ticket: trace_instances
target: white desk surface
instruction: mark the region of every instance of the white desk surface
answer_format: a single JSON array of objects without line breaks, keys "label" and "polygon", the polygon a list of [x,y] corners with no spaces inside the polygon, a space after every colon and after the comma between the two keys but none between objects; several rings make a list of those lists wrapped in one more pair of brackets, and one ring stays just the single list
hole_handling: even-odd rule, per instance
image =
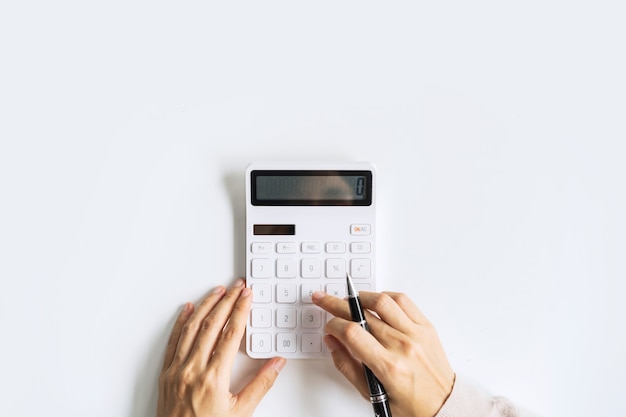
[{"label": "white desk surface", "polygon": [[[181,304],[243,274],[244,168],[251,161],[370,161],[378,165],[378,272],[383,288],[407,292],[437,327],[456,373],[543,416],[624,415],[626,252],[625,144],[626,84],[624,5],[620,1],[571,2],[550,0],[512,5],[488,1],[432,3],[294,2],[61,2],[7,2],[0,6],[0,310],[2,373],[0,395],[3,416],[154,416],[156,381],[167,336]],[[368,416],[371,409],[328,363],[290,361],[255,416]],[[259,364],[240,354],[233,383],[238,387]]]}]

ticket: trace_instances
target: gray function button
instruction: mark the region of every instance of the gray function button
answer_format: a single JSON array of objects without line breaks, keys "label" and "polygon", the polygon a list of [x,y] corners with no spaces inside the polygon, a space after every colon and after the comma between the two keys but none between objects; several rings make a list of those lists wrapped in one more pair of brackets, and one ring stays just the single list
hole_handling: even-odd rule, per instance
[{"label": "gray function button", "polygon": [[276,251],[277,253],[286,254],[291,254],[296,253],[297,248],[297,244],[294,242],[278,242],[276,245]]},{"label": "gray function button", "polygon": [[370,253],[371,251],[371,244],[368,242],[352,242],[350,245],[350,251],[357,254]]},{"label": "gray function button", "polygon": [[268,242],[255,242],[251,244],[251,252],[255,254],[268,254],[271,252],[272,244]]},{"label": "gray function button", "polygon": [[303,242],[301,246],[301,249],[302,253],[308,253],[306,254],[317,253],[321,253],[321,243],[317,242]]},{"label": "gray function button", "polygon": [[346,249],[346,244],[343,242],[327,242],[326,245],[326,252],[330,254],[340,254],[345,253]]}]

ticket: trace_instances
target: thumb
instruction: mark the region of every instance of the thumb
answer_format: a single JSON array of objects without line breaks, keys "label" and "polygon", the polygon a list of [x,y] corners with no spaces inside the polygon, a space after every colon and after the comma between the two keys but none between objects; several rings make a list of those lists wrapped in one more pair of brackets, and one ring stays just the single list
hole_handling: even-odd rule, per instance
[{"label": "thumb", "polygon": [[286,359],[281,357],[277,357],[269,360],[265,363],[253,378],[240,392],[237,396],[237,406],[245,409],[244,413],[239,415],[251,415],[254,410],[272,386],[278,375],[286,363]]},{"label": "thumb", "polygon": [[330,352],[335,366],[358,391],[363,397],[369,401],[369,393],[367,383],[365,379],[364,371],[362,363],[352,355],[344,345],[337,339],[331,335],[325,335],[324,341]]}]

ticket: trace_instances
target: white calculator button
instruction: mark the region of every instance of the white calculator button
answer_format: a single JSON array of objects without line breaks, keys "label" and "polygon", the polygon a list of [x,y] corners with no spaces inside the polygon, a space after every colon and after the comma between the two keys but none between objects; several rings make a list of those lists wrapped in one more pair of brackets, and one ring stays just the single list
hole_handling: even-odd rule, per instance
[{"label": "white calculator button", "polygon": [[296,334],[292,333],[277,333],[276,348],[277,352],[286,353],[292,353],[296,352],[296,344],[297,346],[296,338],[297,340]]},{"label": "white calculator button", "polygon": [[340,298],[344,298],[347,294],[346,293],[346,285],[344,284],[327,284],[326,287],[326,293],[332,296]]},{"label": "white calculator button", "polygon": [[269,278],[272,274],[272,261],[269,259],[252,259],[252,277],[257,278]]},{"label": "white calculator button", "polygon": [[331,278],[346,278],[346,264],[345,259],[326,259],[326,277]]},{"label": "white calculator button", "polygon": [[355,282],[355,287],[357,291],[371,291],[371,285],[366,283],[360,284],[356,284]]},{"label": "white calculator button", "polygon": [[276,251],[277,253],[286,254],[291,254],[296,253],[297,248],[297,244],[294,242],[280,242],[276,244]]},{"label": "white calculator button", "polygon": [[297,274],[297,263],[296,259],[282,258],[276,261],[276,276],[279,278],[295,278]]},{"label": "white calculator button", "polygon": [[318,333],[314,333],[312,334],[308,333],[304,333],[302,336],[302,342],[301,346],[302,352],[307,353],[317,353],[321,352],[322,342],[322,335]]},{"label": "white calculator button", "polygon": [[371,265],[369,259],[351,259],[351,266],[350,270],[352,278],[369,278],[371,275]]},{"label": "white calculator button", "polygon": [[370,235],[371,231],[371,226],[368,224],[352,224],[351,227],[351,233],[352,235],[361,236]]},{"label": "white calculator button", "polygon": [[251,311],[251,326],[257,328],[266,328],[271,326],[271,319],[272,313],[271,309],[261,308],[256,308]]},{"label": "white calculator button", "polygon": [[321,253],[321,243],[317,242],[303,242],[301,248],[302,253],[309,253],[307,254],[314,253]]},{"label": "white calculator button", "polygon": [[259,353],[266,353],[270,352],[272,347],[271,338],[271,334],[261,333],[253,333],[251,336],[251,348],[252,352]]},{"label": "white calculator button", "polygon": [[301,264],[301,276],[304,278],[321,278],[321,259],[302,259]]},{"label": "white calculator button", "polygon": [[296,317],[297,313],[296,309],[292,308],[287,308],[285,309],[277,309],[276,314],[276,327],[281,328],[295,328],[297,319]]},{"label": "white calculator button", "polygon": [[326,252],[332,254],[340,254],[345,253],[346,249],[346,244],[343,242],[327,242],[326,245]]},{"label": "white calculator button", "polygon": [[276,284],[276,302],[281,303],[295,303],[297,300],[297,292],[295,284]]},{"label": "white calculator button", "polygon": [[369,242],[352,242],[350,245],[350,251],[357,254],[370,253],[371,251],[371,246]]},{"label": "white calculator button", "polygon": [[251,252],[257,254],[266,254],[271,253],[272,244],[268,242],[256,242],[251,244]]},{"label": "white calculator button", "polygon": [[301,297],[302,303],[312,303],[312,294],[316,291],[320,291],[321,288],[319,284],[303,284],[301,287]]},{"label": "white calculator button", "polygon": [[271,286],[268,284],[258,284],[256,283],[251,286],[253,301],[255,303],[271,303]]},{"label": "white calculator button", "polygon": [[321,327],[322,321],[322,311],[319,309],[303,309],[302,312],[301,324],[303,328],[317,328]]}]

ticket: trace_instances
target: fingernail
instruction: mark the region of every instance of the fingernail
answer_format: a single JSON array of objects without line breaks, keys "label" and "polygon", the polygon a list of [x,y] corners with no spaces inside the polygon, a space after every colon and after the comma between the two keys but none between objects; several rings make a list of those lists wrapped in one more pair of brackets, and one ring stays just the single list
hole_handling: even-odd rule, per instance
[{"label": "fingernail", "polygon": [[320,300],[326,296],[326,293],[325,293],[321,291],[315,291],[312,295],[312,300],[316,301]]},{"label": "fingernail", "polygon": [[219,287],[215,287],[212,291],[213,294],[218,294],[224,291],[224,287],[222,286],[217,286]]},{"label": "fingernail", "polygon": [[249,296],[251,293],[251,289],[249,288],[244,288],[239,296],[243,298]]},{"label": "fingernail", "polygon": [[243,279],[239,278],[235,281],[234,286],[235,287],[241,287],[245,284],[244,283]]},{"label": "fingernail", "polygon": [[284,367],[286,363],[286,359],[281,357],[274,361],[273,366],[274,370],[279,374]]},{"label": "fingernail", "polygon": [[193,308],[193,304],[189,302],[185,303],[183,310],[184,313],[188,313]]}]

